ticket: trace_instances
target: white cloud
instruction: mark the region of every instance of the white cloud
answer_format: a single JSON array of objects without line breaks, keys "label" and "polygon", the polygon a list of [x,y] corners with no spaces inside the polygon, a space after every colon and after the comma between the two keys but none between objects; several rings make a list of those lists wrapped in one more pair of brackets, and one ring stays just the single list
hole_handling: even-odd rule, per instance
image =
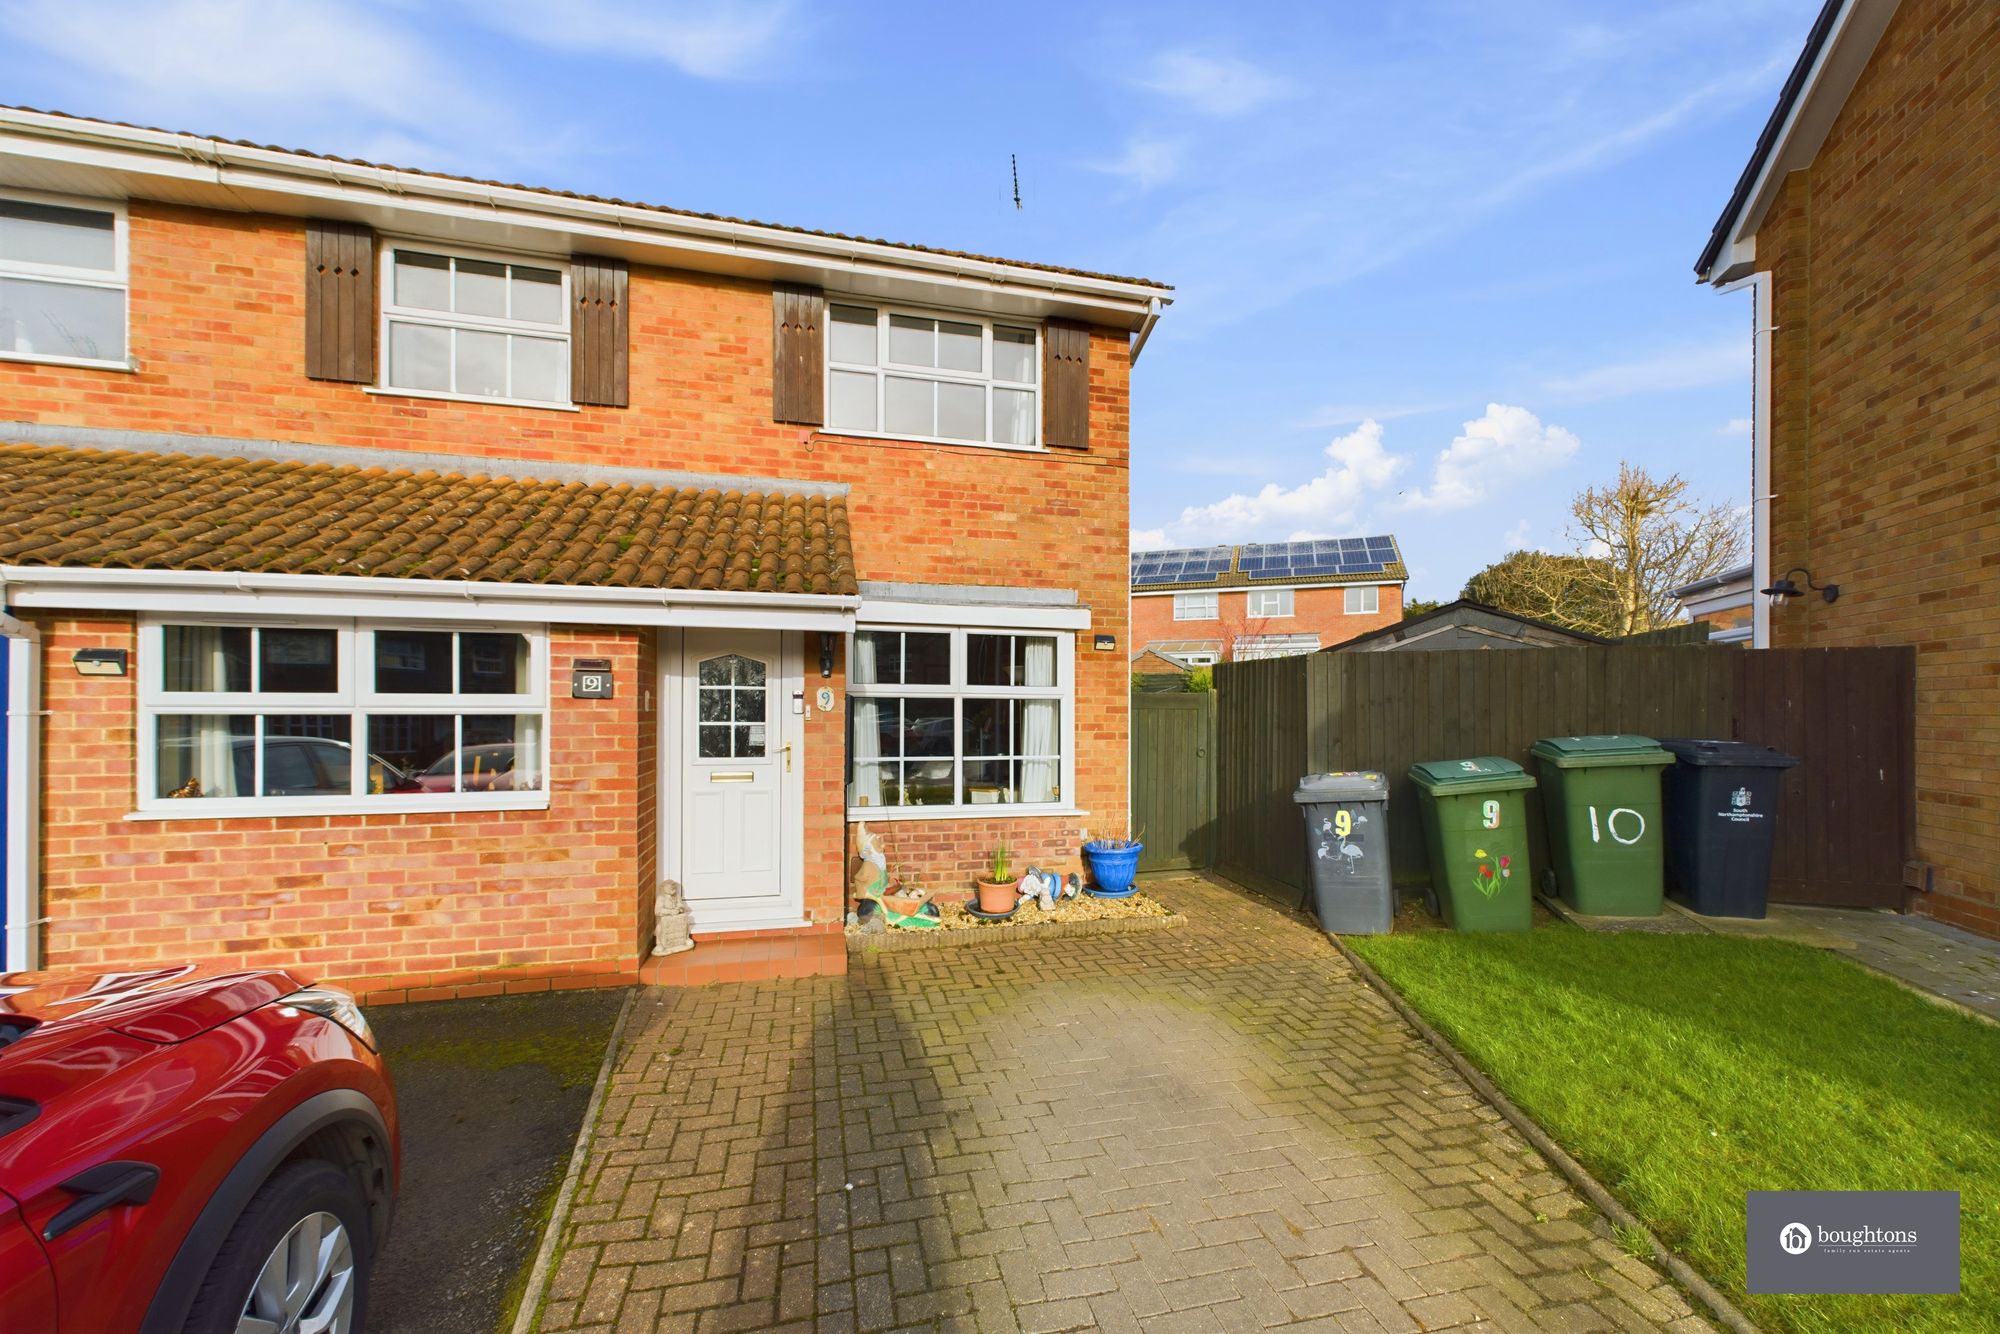
[{"label": "white cloud", "polygon": [[1084,164],[1092,170],[1125,179],[1141,190],[1148,190],[1172,180],[1180,171],[1185,147],[1177,142],[1157,139],[1141,138],[1129,141],[1122,156],[1113,160]]},{"label": "white cloud", "polygon": [[1536,415],[1522,407],[1490,403],[1482,417],[1465,423],[1462,433],[1435,459],[1429,487],[1406,495],[1401,503],[1408,509],[1455,510],[1476,506],[1505,484],[1542,473],[1568,460],[1581,447],[1578,437],[1562,427],[1543,423]]},{"label": "white cloud", "polygon": [[1719,429],[1718,434],[1728,437],[1748,437],[1751,433],[1753,424],[1751,418],[1732,418]]},{"label": "white cloud", "polygon": [[[153,121],[236,117],[247,109],[271,105],[369,115],[407,129],[406,144],[426,144],[440,126],[493,124],[500,109],[454,79],[410,28],[343,0],[323,0],[311,5],[273,5],[251,0],[23,0],[0,8],[10,39],[39,47],[92,75],[96,93],[116,103],[146,106]],[[341,146],[353,151],[353,135]]]},{"label": "white cloud", "polygon": [[1684,344],[1641,358],[1604,365],[1576,374],[1548,379],[1544,387],[1551,396],[1568,401],[1593,401],[1736,382],[1748,383],[1751,368],[1749,339],[1736,334],[1700,342]]},{"label": "white cloud", "polygon": [[1242,59],[1183,50],[1160,53],[1137,82],[1140,87],[1183,104],[1202,114],[1218,117],[1234,117],[1293,93],[1292,82]]},{"label": "white cloud", "polygon": [[556,11],[536,0],[485,0],[468,8],[473,15],[527,41],[560,49],[658,61],[691,76],[712,79],[739,78],[756,73],[799,28],[790,0],[741,3],[728,0],[681,0],[677,3],[645,3],[640,0],[569,0]]},{"label": "white cloud", "polygon": [[1130,548],[1135,551],[1153,550],[1169,547],[1171,543],[1164,528],[1151,528],[1149,529],[1133,529],[1130,535]]},{"label": "white cloud", "polygon": [[1134,535],[1189,546],[1232,541],[1271,540],[1274,532],[1317,535],[1351,529],[1360,519],[1367,503],[1393,480],[1407,461],[1384,450],[1381,424],[1370,420],[1326,446],[1325,454],[1333,464],[1319,475],[1290,489],[1271,482],[1254,494],[1236,494],[1208,505],[1186,507],[1175,520],[1159,529],[1142,530]]}]

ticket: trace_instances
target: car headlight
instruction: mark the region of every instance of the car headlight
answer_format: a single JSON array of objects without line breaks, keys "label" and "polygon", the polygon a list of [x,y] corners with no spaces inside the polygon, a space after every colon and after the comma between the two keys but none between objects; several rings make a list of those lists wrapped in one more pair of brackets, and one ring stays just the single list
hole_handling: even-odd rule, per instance
[{"label": "car headlight", "polygon": [[337,987],[318,985],[301,989],[280,998],[272,1003],[310,1012],[337,1023],[373,1051],[377,1050],[375,1038],[362,1010],[351,994]]}]

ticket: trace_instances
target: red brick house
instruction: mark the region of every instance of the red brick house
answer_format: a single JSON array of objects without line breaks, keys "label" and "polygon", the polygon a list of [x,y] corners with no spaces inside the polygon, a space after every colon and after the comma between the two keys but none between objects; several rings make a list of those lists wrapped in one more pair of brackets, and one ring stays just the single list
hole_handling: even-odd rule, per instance
[{"label": "red brick house", "polygon": [[1990,935],[2000,935],[2000,796],[1994,782],[2000,735],[2000,304],[2000,123],[2000,26],[1991,0],[1828,0],[1695,267],[1702,282],[1755,291],[1753,585],[1764,590],[1788,575],[1802,596],[1755,599],[1755,646],[1815,647],[1916,645],[1916,866],[1909,868],[1917,910]]},{"label": "red brick house", "polygon": [[700,949],[667,962],[676,977],[838,969],[850,829],[865,819],[899,872],[956,889],[1002,837],[1026,860],[1073,868],[1086,830],[1121,830],[1127,816],[1128,373],[1168,294],[1152,282],[480,181],[23,110],[0,110],[0,560],[15,690],[43,715],[9,734],[8,964],[295,961],[382,998],[629,980],[650,946],[659,885],[681,888]]},{"label": "red brick house", "polygon": [[1400,621],[1407,572],[1393,536],[1134,552],[1130,577],[1133,652],[1154,651],[1191,666],[1314,652]]}]

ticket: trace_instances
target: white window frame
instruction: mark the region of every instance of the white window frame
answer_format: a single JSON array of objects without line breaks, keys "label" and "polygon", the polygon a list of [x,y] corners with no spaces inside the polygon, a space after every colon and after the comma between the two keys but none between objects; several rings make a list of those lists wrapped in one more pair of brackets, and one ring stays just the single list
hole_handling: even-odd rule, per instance
[{"label": "white window frame", "polygon": [[[848,806],[848,819],[871,821],[952,818],[1006,818],[1079,813],[1073,798],[1075,778],[1075,633],[1050,629],[873,622],[857,626],[860,631],[941,634],[950,635],[950,685],[857,684],[850,678],[847,689],[850,700],[867,698],[952,700],[953,704],[953,792],[963,793],[965,757],[963,750],[964,702],[969,699],[1052,699],[1060,702],[1058,800],[1046,803],[969,803],[904,806]],[[967,636],[989,635],[1013,638],[1053,638],[1056,642],[1057,684],[1053,687],[967,685]],[[849,747],[842,776],[844,794],[851,794],[853,757]],[[853,664],[853,637],[849,636],[847,662]]]},{"label": "white window frame", "polygon": [[1173,621],[1207,621],[1220,619],[1220,591],[1198,591],[1173,593]]},{"label": "white window frame", "polygon": [[[573,370],[574,315],[571,265],[561,257],[476,249],[408,237],[383,239],[383,260],[378,266],[377,382],[369,391],[383,395],[575,412]],[[395,385],[391,381],[391,333],[395,323],[430,326],[450,330],[524,335],[562,343],[564,394],[560,401],[485,395]],[[405,250],[452,259],[552,270],[560,275],[562,321],[558,326],[504,317],[482,316],[395,305],[394,286],[398,252]]]},{"label": "white window frame", "polygon": [[[1348,585],[1343,588],[1343,615],[1366,615],[1379,614],[1380,602],[1380,585]],[[1356,594],[1367,595],[1357,599]]]},{"label": "white window frame", "polygon": [[[1257,588],[1248,590],[1247,616],[1260,619],[1287,618],[1294,616],[1294,598],[1292,588]],[[1271,610],[1259,610],[1262,599],[1275,599],[1276,607]]]},{"label": "white window frame", "polygon": [[[823,388],[828,420],[824,430],[833,435],[1028,452],[1043,452],[1043,415],[1046,402],[1045,369],[1043,361],[1044,328],[1037,320],[988,317],[974,312],[887,303],[874,297],[828,293],[825,319]],[[976,385],[986,390],[986,439],[980,440],[906,434],[887,430],[887,382],[895,374],[905,378]],[[977,325],[981,328],[982,370],[975,373],[935,367],[915,367],[891,362],[888,355],[890,319],[896,315]],[[876,362],[872,365],[836,362],[833,353],[833,306],[856,306],[876,311]],[[835,426],[831,421],[834,372],[866,373],[875,377],[876,430],[860,430]],[[1029,391],[1034,396],[1033,438],[1030,443],[1001,442],[993,439],[993,389]],[[994,379],[993,336],[995,325],[1031,331],[1034,339],[1030,361],[1036,378],[1028,383]]]},{"label": "white window frame", "polygon": [[[389,816],[434,812],[545,809],[549,806],[553,721],[549,687],[549,647],[546,627],[499,623],[389,621],[315,618],[148,614],[138,629],[139,710],[136,819],[269,818],[334,814]],[[348,745],[361,751],[364,762],[349,764],[352,790],[348,796],[171,798],[158,794],[158,719],[182,714],[345,715],[351,719]],[[367,715],[540,714],[540,788],[534,791],[367,794]],[[166,691],[164,631],[168,625],[271,629],[332,629],[336,635],[337,690],[329,693],[265,693],[247,692]],[[376,632],[513,633],[528,638],[530,692],[516,695],[410,694],[376,693],[369,678]],[[262,767],[261,747],[255,747],[256,764]]]},{"label": "white window frame", "polygon": [[1210,667],[1217,665],[1220,659],[1220,653],[1209,651],[1197,651],[1185,653],[1176,653],[1172,655],[1191,668]]},{"label": "white window frame", "polygon": [[110,214],[113,218],[114,268],[107,276],[107,271],[13,260],[0,257],[0,276],[65,285],[120,291],[124,354],[121,358],[87,358],[0,349],[0,361],[129,371],[133,368],[129,270],[129,214],[124,201],[60,195],[31,191],[5,190],[0,197],[8,200]]}]

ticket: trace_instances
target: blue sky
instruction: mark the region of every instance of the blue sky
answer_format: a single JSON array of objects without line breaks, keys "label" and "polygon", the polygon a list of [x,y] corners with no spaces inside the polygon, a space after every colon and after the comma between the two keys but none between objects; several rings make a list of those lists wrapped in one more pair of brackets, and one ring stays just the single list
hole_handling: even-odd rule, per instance
[{"label": "blue sky", "polygon": [[[1687,475],[1705,499],[1747,504],[1749,298],[1696,287],[1690,268],[1801,43],[1819,0],[1506,0],[1359,0],[1307,5],[646,4],[641,0],[424,4],[400,0],[0,0],[0,72],[9,102],[731,214],[1156,278],[1180,289],[1134,375],[1133,529],[1142,546],[1395,532],[1413,571],[1412,596],[1451,597],[1467,575],[1515,545],[1567,549],[1567,496],[1630,459]],[[1018,154],[1024,207],[1012,207],[1008,154]]]}]

